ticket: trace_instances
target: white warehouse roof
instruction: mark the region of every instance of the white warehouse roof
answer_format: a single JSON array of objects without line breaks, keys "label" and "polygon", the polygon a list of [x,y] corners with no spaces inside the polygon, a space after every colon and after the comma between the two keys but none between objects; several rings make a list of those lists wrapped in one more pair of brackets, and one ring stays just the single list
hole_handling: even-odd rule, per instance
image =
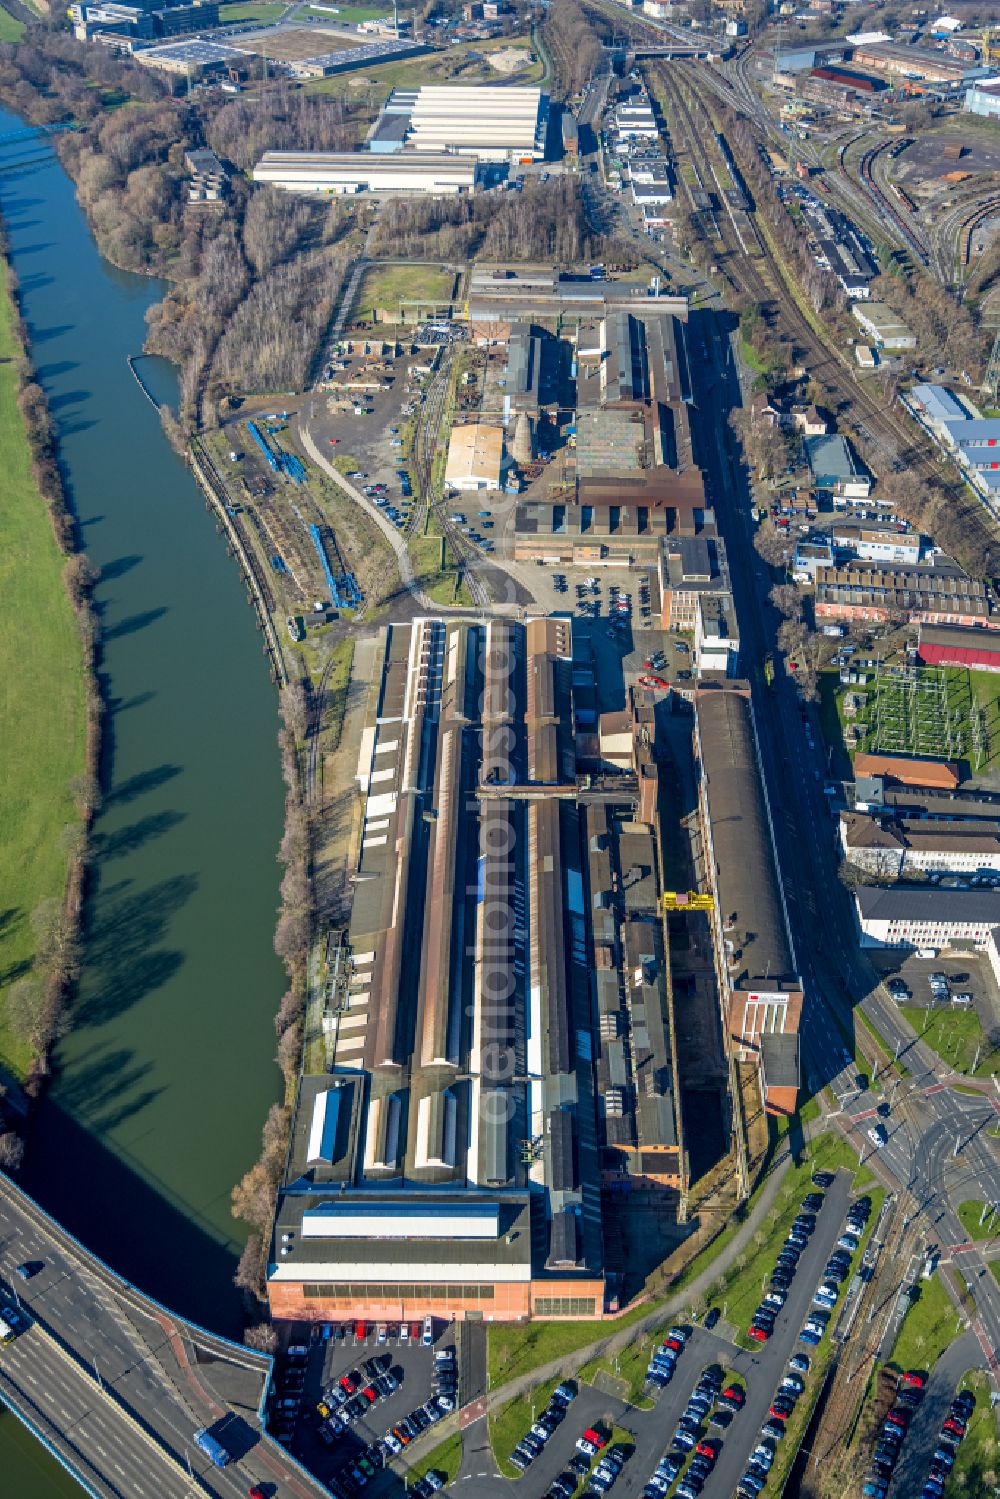
[{"label": "white warehouse roof", "polygon": [[499,1204],[474,1202],[435,1205],[395,1203],[375,1200],[370,1203],[327,1202],[306,1210],[302,1218],[303,1237],[397,1239],[496,1239],[499,1234]]},{"label": "white warehouse roof", "polygon": [[417,153],[404,151],[384,154],[361,152],[339,153],[268,151],[253,170],[254,182],[269,183],[292,192],[342,193],[363,191],[382,192],[419,192],[433,194],[450,194],[474,190],[478,160],[474,154],[462,157],[445,153]]},{"label": "white warehouse roof", "polygon": [[511,157],[540,157],[544,152],[548,121],[548,96],[536,88],[452,85],[448,86],[426,86],[419,89],[411,110],[407,134],[407,145],[415,150],[464,153],[473,152],[487,158],[506,160]]}]

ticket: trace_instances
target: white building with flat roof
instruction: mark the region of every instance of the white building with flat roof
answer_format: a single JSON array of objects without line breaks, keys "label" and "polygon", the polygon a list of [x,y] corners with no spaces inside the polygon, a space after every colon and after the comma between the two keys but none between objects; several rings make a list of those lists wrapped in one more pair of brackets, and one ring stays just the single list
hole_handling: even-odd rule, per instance
[{"label": "white building with flat roof", "polygon": [[472,85],[427,85],[417,90],[409,114],[405,145],[412,151],[476,156],[483,160],[527,164],[544,158],[549,116],[549,96],[535,87]]},{"label": "white building with flat roof", "polygon": [[259,183],[268,183],[289,192],[321,194],[334,196],[359,193],[451,195],[475,191],[478,161],[476,157],[401,151],[389,154],[360,152],[334,153],[306,151],[268,151],[253,169],[253,180]]}]

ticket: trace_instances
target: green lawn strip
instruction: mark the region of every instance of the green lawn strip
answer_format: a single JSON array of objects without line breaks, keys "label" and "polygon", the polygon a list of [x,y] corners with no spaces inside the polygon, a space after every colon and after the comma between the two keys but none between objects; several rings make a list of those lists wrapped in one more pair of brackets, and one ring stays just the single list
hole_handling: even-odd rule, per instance
[{"label": "green lawn strip", "polygon": [[[23,352],[15,337],[5,284],[7,266],[0,261],[0,466],[4,478],[0,509],[0,634],[6,666],[0,691],[0,718],[4,734],[3,768],[0,783],[0,992],[30,970],[36,948],[30,915],[44,900],[62,901],[69,864],[62,839],[66,829],[79,823],[69,785],[85,768],[85,687],[81,649],[75,618],[63,585],[64,559],[55,542],[47,513],[32,476],[27,440],[17,404],[17,363]],[[27,1042],[8,1025],[5,1005],[0,1001],[0,1062],[23,1077],[33,1055]]]},{"label": "green lawn strip", "polygon": [[984,1240],[995,1236],[1000,1230],[1000,1217],[987,1210],[985,1221],[981,1223],[980,1219],[985,1205],[981,1200],[966,1200],[959,1205],[958,1216],[970,1239],[975,1240]]},{"label": "green lawn strip", "polygon": [[967,1426],[965,1437],[957,1449],[956,1461],[945,1488],[946,1499],[962,1494],[971,1496],[988,1494],[995,1488],[998,1462],[997,1418],[991,1404],[991,1384],[988,1376],[982,1371],[969,1371],[961,1380],[959,1388],[971,1390],[976,1398],[976,1405]]},{"label": "green lawn strip", "polygon": [[763,1494],[781,1495],[795,1461],[822,1387],[826,1373],[835,1353],[834,1347],[827,1337],[814,1349],[809,1349],[810,1361],[809,1373],[801,1377],[806,1389],[796,1402],[793,1413],[785,1424],[785,1438],[777,1444],[776,1454]]},{"label": "green lawn strip", "polygon": [[516,1479],[522,1476],[518,1469],[509,1461],[510,1454],[526,1434],[533,1423],[546,1408],[553,1391],[560,1382],[558,1377],[534,1387],[528,1392],[516,1397],[488,1415],[488,1428],[490,1443],[499,1468],[504,1477]]},{"label": "green lawn strip", "polygon": [[921,1280],[914,1289],[914,1298],[906,1312],[892,1352],[890,1364],[901,1371],[910,1369],[931,1371],[938,1357],[955,1340],[958,1315],[939,1276],[935,1274],[928,1280]]},{"label": "green lawn strip", "polygon": [[[977,1013],[973,1008],[959,1009],[953,1007],[928,1009],[903,1005],[901,1012],[920,1037],[942,1060],[956,1071],[984,1077],[1000,1072],[1000,1052],[992,1051],[985,1038]],[[981,1051],[978,1066],[973,1070],[977,1050]]]},{"label": "green lawn strip", "polygon": [[614,1331],[649,1314],[652,1309],[649,1304],[643,1304],[613,1323],[593,1321],[549,1322],[536,1321],[528,1324],[495,1324],[488,1328],[488,1372],[490,1388],[496,1388],[537,1368],[611,1335]]},{"label": "green lawn strip", "polygon": [[872,1021],[859,1006],[855,1012],[862,1025],[876,1043],[885,1060],[885,1066],[880,1065],[878,1069],[880,1076],[889,1070],[899,1076],[907,1076],[908,1072],[904,1065],[894,1058],[893,1050],[888,1045]]},{"label": "green lawn strip", "polygon": [[[764,1292],[764,1287],[773,1270],[777,1248],[785,1238],[797,1213],[801,1210],[801,1199],[810,1188],[810,1175],[817,1169],[856,1168],[856,1158],[852,1147],[838,1136],[826,1135],[812,1145],[810,1155],[788,1171],[764,1227],[755,1234],[751,1247],[744,1251],[722,1276],[720,1286],[713,1289],[708,1302],[723,1309],[723,1317],[736,1328],[736,1341],[743,1347],[753,1348],[746,1330]],[[869,1224],[873,1222],[876,1209],[874,1204]]]},{"label": "green lawn strip", "polygon": [[248,21],[255,21],[265,25],[278,20],[285,10],[286,6],[273,0],[260,0],[256,4],[253,0],[243,3],[237,0],[237,3],[220,5],[219,11],[220,25],[225,25]]},{"label": "green lawn strip", "polygon": [[461,1466],[463,1452],[461,1432],[457,1432],[448,1437],[406,1470],[406,1478],[408,1483],[416,1481],[432,1470],[444,1475],[448,1484],[456,1478]]},{"label": "green lawn strip", "polygon": [[0,10],[0,42],[15,43],[21,40],[25,27],[25,23],[17,19],[5,10]]}]

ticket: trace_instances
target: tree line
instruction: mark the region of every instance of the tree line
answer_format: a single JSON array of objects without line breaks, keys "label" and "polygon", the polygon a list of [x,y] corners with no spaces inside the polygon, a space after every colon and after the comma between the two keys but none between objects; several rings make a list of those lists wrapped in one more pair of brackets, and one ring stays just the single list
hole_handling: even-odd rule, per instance
[{"label": "tree line", "polygon": [[[5,991],[6,1018],[13,1031],[32,1048],[33,1057],[24,1088],[30,1099],[37,1098],[49,1072],[52,1047],[71,1026],[70,1002],[80,969],[80,942],[85,876],[91,849],[92,822],[100,803],[99,758],[103,706],[97,677],[98,627],[91,596],[98,574],[79,547],[79,533],[63,487],[55,441],[55,424],[27,354],[28,336],[20,311],[17,277],[8,263],[6,274],[6,290],[13,322],[13,336],[23,350],[17,362],[18,406],[28,445],[35,486],[47,510],[56,544],[65,558],[63,581],[75,618],[80,645],[85,698],[86,730],[83,767],[70,784],[78,820],[61,830],[61,851],[68,862],[63,896],[44,899],[30,915],[35,947],[30,969]],[[0,1131],[0,1168],[12,1170],[21,1165],[23,1142],[10,1130]],[[7,256],[6,235],[0,235],[0,255]]]}]

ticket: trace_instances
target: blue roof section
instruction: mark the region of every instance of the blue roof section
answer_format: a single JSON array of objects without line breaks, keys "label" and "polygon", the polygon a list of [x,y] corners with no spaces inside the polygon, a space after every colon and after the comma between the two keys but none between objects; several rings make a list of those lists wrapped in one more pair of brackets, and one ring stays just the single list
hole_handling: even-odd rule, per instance
[{"label": "blue roof section", "polygon": [[807,458],[814,475],[832,476],[845,480],[855,477],[859,472],[854,462],[848,445],[844,437],[838,434],[829,434],[820,436],[807,437],[804,442]]},{"label": "blue roof section", "polygon": [[961,445],[975,444],[976,446],[989,445],[993,443],[1000,444],[1000,418],[990,418],[972,419],[967,417],[960,421],[948,420],[944,423],[957,443]]},{"label": "blue roof section", "polygon": [[911,398],[931,420],[937,421],[958,420],[968,420],[967,414],[955,395],[944,387],[932,384],[917,384],[910,393]]}]

